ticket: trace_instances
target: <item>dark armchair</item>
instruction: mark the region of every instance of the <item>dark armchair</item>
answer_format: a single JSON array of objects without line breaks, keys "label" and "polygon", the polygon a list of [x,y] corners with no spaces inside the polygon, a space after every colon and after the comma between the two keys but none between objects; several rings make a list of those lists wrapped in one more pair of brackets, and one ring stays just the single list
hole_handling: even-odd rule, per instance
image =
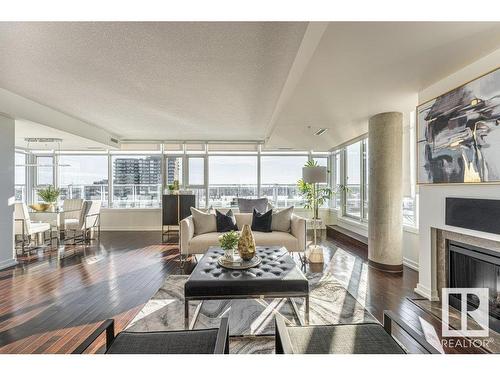
[{"label": "dark armchair", "polygon": [[376,323],[346,324],[287,327],[282,316],[276,315],[276,354],[405,354],[406,352],[403,348],[392,336],[392,324],[394,323],[422,348],[423,353],[439,354],[438,350],[429,344],[424,337],[389,311],[384,311],[384,320],[383,325]]},{"label": "dark armchair", "polygon": [[195,330],[143,332],[131,332],[123,331],[115,336],[114,331],[114,319],[107,320],[90,335],[78,348],[73,351],[73,354],[83,354],[95,341],[102,333],[106,332],[106,354],[229,354],[229,341],[228,318],[222,318],[219,328]]}]

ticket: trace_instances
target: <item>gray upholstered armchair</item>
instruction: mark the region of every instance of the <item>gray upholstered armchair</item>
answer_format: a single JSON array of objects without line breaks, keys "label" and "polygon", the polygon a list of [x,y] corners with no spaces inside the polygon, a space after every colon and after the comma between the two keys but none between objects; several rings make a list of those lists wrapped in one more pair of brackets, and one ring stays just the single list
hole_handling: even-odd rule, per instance
[{"label": "gray upholstered armchair", "polygon": [[83,354],[95,341],[102,333],[106,332],[106,354],[229,354],[229,339],[228,318],[222,318],[219,328],[194,330],[165,331],[145,332],[131,332],[123,331],[115,336],[114,331],[114,320],[108,319],[90,335],[72,354]]},{"label": "gray upholstered armchair", "polygon": [[395,315],[390,311],[384,311],[383,325],[376,323],[340,324],[328,325],[294,326],[286,326],[282,316],[276,315],[275,321],[276,325],[276,332],[275,341],[277,354],[404,354],[408,352],[392,337],[392,327],[394,323],[421,348],[421,353],[432,354],[439,354],[439,351],[426,341],[425,337]]}]

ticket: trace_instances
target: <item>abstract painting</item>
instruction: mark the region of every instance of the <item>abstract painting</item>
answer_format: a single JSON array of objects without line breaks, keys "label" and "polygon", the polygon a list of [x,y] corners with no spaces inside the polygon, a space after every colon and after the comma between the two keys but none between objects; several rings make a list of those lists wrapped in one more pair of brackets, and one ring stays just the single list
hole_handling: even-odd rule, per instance
[{"label": "abstract painting", "polygon": [[473,183],[500,182],[500,69],[496,70],[453,90],[417,107],[417,137],[418,183],[424,184],[441,183]]}]

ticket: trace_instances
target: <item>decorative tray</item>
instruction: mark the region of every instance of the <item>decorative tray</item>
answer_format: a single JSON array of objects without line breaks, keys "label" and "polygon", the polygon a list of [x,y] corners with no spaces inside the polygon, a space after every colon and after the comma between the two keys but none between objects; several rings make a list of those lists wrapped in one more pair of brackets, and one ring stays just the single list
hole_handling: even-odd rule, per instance
[{"label": "decorative tray", "polygon": [[225,258],[225,256],[218,257],[218,264],[222,267],[229,269],[238,270],[243,270],[252,268],[258,266],[261,262],[261,257],[255,256],[250,260],[247,261],[242,259],[238,256],[233,259],[233,261],[230,261]]}]

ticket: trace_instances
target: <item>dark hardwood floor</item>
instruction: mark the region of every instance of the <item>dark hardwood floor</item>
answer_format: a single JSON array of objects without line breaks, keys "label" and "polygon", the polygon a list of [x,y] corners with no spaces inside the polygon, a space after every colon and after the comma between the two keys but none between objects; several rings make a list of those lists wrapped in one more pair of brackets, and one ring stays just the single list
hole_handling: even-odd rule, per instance
[{"label": "dark hardwood floor", "polygon": [[[105,319],[114,318],[118,332],[126,326],[158,289],[168,275],[191,271],[193,265],[188,263],[183,271],[179,266],[179,253],[176,245],[162,244],[160,232],[103,232],[99,244],[96,240],[89,246],[67,246],[59,255],[55,253],[43,253],[37,259],[21,263],[15,267],[0,271],[0,353],[70,353]],[[323,237],[322,242],[326,249],[325,257],[327,261],[318,269],[311,265],[307,272],[322,272],[327,266],[334,275],[377,319],[382,320],[383,311],[389,309],[401,316],[406,322],[418,329],[422,329],[420,318],[426,319],[440,333],[440,322],[414,305],[407,297],[415,297],[413,290],[417,281],[417,272],[406,267],[402,275],[384,273],[368,266],[366,249],[361,246],[331,240]]]}]

